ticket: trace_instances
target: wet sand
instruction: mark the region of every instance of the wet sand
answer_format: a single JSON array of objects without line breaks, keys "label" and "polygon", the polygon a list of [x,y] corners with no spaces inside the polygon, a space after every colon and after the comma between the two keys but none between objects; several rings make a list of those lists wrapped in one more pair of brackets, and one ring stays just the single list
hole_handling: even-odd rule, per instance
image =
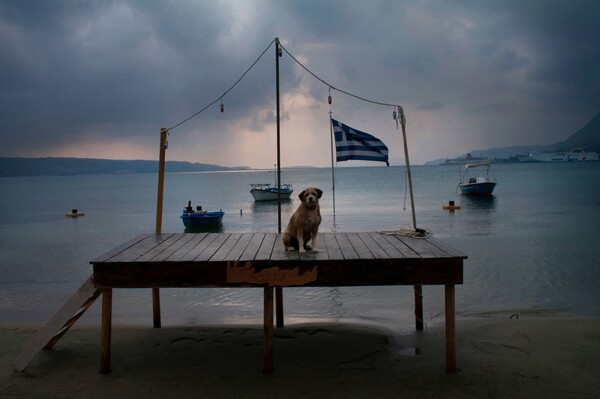
[{"label": "wet sand", "polygon": [[209,398],[375,398],[408,397],[431,398],[600,398],[600,319],[522,317],[518,319],[498,318],[457,319],[457,374],[445,373],[443,322],[424,331],[397,336],[391,331],[376,327],[330,323],[291,324],[275,331],[274,356],[274,374],[262,374],[263,330],[261,325],[169,327],[160,328],[115,326],[113,330],[112,373],[100,375],[100,327],[73,327],[52,350],[40,352],[22,372],[15,372],[10,364],[38,327],[0,326],[0,397],[37,398],[41,397],[72,398],[202,397]]}]

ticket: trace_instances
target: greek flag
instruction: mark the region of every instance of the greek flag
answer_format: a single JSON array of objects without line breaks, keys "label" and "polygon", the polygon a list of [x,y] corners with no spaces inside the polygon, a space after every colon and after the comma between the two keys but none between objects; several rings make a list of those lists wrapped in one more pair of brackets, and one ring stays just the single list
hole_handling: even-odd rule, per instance
[{"label": "greek flag", "polygon": [[356,130],[331,118],[335,138],[336,146],[337,161],[356,160],[378,161],[385,162],[389,167],[388,156],[388,148],[382,141],[369,134]]}]

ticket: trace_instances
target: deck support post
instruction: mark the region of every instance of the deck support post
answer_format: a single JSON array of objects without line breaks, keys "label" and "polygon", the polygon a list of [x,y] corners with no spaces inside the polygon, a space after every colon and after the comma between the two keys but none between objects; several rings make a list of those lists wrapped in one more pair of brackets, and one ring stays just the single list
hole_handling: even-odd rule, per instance
[{"label": "deck support post", "polygon": [[153,316],[153,324],[154,328],[161,328],[161,320],[160,297],[160,292],[159,288],[152,288],[152,294]]},{"label": "deck support post", "polygon": [[446,357],[446,371],[450,373],[456,372],[456,343],[455,320],[455,288],[454,284],[445,284],[445,335]]},{"label": "deck support post", "polygon": [[273,325],[273,286],[264,287],[264,358],[263,373],[268,374],[273,373],[273,334],[274,330]]},{"label": "deck support post", "polygon": [[111,372],[111,347],[112,313],[112,288],[102,289],[102,315],[101,338],[101,361],[100,374],[106,374]]},{"label": "deck support post", "polygon": [[[155,227],[155,233],[160,234],[162,230],[163,197],[164,189],[165,162],[166,154],[166,150],[168,146],[167,136],[169,130],[165,128],[161,128],[160,133],[159,160],[158,180],[157,197],[156,222]],[[153,323],[155,328],[161,328],[160,297],[158,288],[152,288],[153,314]]]},{"label": "deck support post", "polygon": [[276,324],[277,328],[283,328],[284,326],[284,320],[283,297],[283,288],[281,287],[276,287],[275,290],[276,298],[275,302],[276,310]]},{"label": "deck support post", "polygon": [[423,319],[423,305],[422,284],[415,284],[414,287],[415,309],[414,313],[415,315],[415,320],[416,330],[422,331],[424,326]]}]

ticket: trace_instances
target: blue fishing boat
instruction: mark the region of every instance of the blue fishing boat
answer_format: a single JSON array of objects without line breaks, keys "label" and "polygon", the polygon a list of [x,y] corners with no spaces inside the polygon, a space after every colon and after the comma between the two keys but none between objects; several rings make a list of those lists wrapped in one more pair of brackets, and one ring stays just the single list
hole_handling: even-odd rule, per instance
[{"label": "blue fishing boat", "polygon": [[[460,180],[458,186],[460,188],[461,194],[468,195],[475,195],[488,196],[492,194],[497,183],[495,179],[489,177],[489,170],[490,164],[486,162],[487,163],[468,164],[464,165],[464,173],[461,174]],[[468,176],[468,172],[472,169],[481,167],[485,168],[485,174],[476,176]]]},{"label": "blue fishing boat", "polygon": [[216,226],[221,225],[224,214],[223,210],[209,212],[202,210],[202,206],[197,206],[195,211],[191,205],[191,201],[188,201],[188,206],[184,208],[182,215],[179,217],[182,219],[183,223],[186,228],[191,227],[205,227]]}]

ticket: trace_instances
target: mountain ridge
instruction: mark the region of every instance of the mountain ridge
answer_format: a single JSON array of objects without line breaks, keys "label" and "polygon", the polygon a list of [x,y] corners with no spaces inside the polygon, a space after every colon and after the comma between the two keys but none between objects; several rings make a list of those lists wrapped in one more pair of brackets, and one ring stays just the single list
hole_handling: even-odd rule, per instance
[{"label": "mountain ridge", "polygon": [[[158,161],[152,160],[117,160],[93,158],[55,157],[28,158],[22,157],[0,157],[0,177],[24,176],[59,175],[118,174],[153,173],[158,172]],[[193,172],[239,170],[247,170],[252,169],[246,166],[228,167],[211,164],[194,163],[183,161],[165,161],[165,172]]]}]

